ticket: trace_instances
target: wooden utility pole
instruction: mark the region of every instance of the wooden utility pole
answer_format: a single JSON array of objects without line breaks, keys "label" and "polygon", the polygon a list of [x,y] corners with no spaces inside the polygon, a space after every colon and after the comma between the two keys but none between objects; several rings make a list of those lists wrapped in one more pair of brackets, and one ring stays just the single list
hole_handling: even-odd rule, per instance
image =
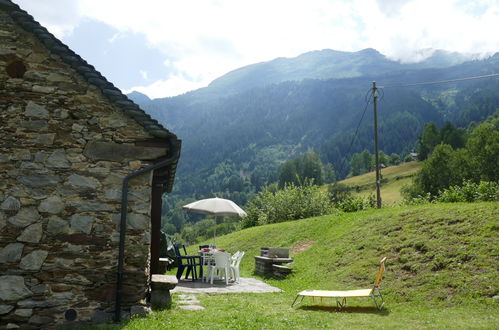
[{"label": "wooden utility pole", "polygon": [[380,168],[379,160],[378,139],[378,134],[377,111],[377,101],[378,93],[375,80],[373,82],[372,89],[373,97],[374,119],[374,137],[375,151],[376,173],[376,190],[377,204],[377,208],[381,208],[382,203],[381,199],[380,186],[381,181]]}]

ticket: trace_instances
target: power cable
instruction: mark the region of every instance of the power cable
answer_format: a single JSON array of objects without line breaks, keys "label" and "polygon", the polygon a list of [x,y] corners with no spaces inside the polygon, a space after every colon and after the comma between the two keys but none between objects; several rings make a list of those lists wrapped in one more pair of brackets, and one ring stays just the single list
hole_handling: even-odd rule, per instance
[{"label": "power cable", "polygon": [[401,87],[408,87],[426,85],[442,84],[443,83],[457,82],[469,80],[480,79],[494,77],[499,76],[499,73],[495,73],[493,74],[485,75],[468,77],[452,79],[439,81],[425,82],[414,83],[408,84],[402,84],[383,86],[377,86],[379,90],[380,89],[388,88]]},{"label": "power cable", "polygon": [[377,87],[378,93],[379,91],[380,96],[378,101],[380,102],[384,100],[384,95],[385,97],[384,90],[385,89],[378,89]]},{"label": "power cable", "polygon": [[[355,139],[356,138],[361,124],[366,112],[368,106],[371,102],[371,99],[373,95],[372,90],[371,88],[366,92],[365,97],[365,101],[366,103],[361,117],[356,128],[354,135],[351,140],[347,153],[344,155],[348,155],[350,152]],[[337,174],[342,174],[345,164],[345,159],[347,158],[343,158],[343,162],[342,162],[340,170]]]},{"label": "power cable", "polygon": [[[499,76],[499,73],[492,74],[477,76],[466,77],[446,80],[436,81],[422,82],[406,84],[401,84],[382,86],[377,86],[377,90],[381,92],[380,102],[384,99],[384,88],[407,87],[429,85],[448,83],[453,82],[457,82],[469,80],[480,79],[486,78],[495,77]],[[357,136],[359,129],[366,112],[367,108],[371,101],[372,95],[372,89],[369,89],[365,96],[365,100],[366,104],[354,134],[351,141],[346,155],[350,153],[354,141]],[[339,174],[342,174],[345,164],[345,159],[344,157],[340,169]]]}]

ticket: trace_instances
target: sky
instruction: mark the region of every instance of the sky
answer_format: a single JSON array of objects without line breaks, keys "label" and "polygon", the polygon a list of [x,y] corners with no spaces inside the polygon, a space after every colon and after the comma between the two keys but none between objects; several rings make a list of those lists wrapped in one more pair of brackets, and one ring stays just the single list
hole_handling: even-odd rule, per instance
[{"label": "sky", "polygon": [[313,50],[330,49],[345,51],[357,51],[367,48],[374,48],[391,59],[407,62],[419,61],[430,55],[429,49],[440,49],[484,56],[499,52],[499,0],[139,0],[13,0],[58,38],[86,60],[125,93],[135,90],[154,98],[174,96],[206,86],[215,79],[231,71],[244,66],[281,57],[294,57]]}]

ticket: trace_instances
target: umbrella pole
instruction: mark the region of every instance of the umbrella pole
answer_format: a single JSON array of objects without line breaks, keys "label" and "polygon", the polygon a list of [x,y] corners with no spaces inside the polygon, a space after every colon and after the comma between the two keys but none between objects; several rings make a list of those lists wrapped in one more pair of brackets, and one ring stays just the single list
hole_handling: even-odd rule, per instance
[{"label": "umbrella pole", "polygon": [[215,216],[215,221],[214,236],[214,245],[216,248],[216,230],[218,223],[220,219],[219,220],[219,216]]}]

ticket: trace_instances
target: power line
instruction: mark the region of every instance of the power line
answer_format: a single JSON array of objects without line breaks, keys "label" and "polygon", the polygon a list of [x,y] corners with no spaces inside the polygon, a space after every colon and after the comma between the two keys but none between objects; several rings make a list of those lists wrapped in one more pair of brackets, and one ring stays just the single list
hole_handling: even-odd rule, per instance
[{"label": "power line", "polygon": [[499,76],[499,73],[495,73],[493,74],[485,75],[468,77],[452,79],[448,80],[437,81],[427,82],[423,82],[408,84],[389,85],[387,86],[377,86],[378,89],[386,88],[403,87],[419,86],[424,85],[428,85],[441,84],[446,83],[463,81],[470,80],[487,78]]},{"label": "power line", "polygon": [[[359,129],[366,112],[367,108],[370,103],[370,100],[373,95],[372,90],[373,89],[369,89],[366,93],[365,96],[365,100],[366,104],[361,117],[359,121],[356,129],[349,146],[348,150],[346,154],[347,155],[350,153],[352,145],[353,145],[354,141],[357,136],[358,132]],[[342,162],[340,170],[337,174],[340,174],[340,176],[343,171],[345,163],[345,158],[343,158],[343,162]]]},{"label": "power line", "polygon": [[[384,93],[383,89],[388,88],[403,87],[407,87],[427,85],[441,84],[446,83],[457,82],[469,80],[480,79],[494,77],[498,77],[499,73],[494,73],[492,74],[459,78],[439,81],[420,82],[416,83],[406,84],[401,84],[382,86],[377,86],[377,90],[381,92],[381,102],[384,98]],[[356,129],[349,146],[347,153],[347,156],[350,152],[359,129],[366,112],[367,108],[371,101],[371,97],[373,97],[372,89],[369,89],[365,96],[365,100],[366,104]],[[344,157],[340,169],[339,174],[342,174],[345,164],[345,159]]]}]

